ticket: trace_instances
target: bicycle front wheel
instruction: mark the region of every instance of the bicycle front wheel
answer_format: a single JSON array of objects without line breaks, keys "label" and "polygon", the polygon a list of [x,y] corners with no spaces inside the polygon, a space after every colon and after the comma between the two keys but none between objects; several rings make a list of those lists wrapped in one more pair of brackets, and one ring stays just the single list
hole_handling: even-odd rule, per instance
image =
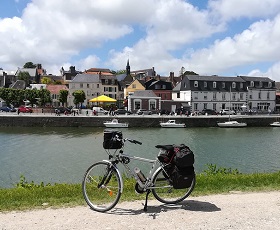
[{"label": "bicycle front wheel", "polygon": [[157,171],[154,177],[153,182],[153,187],[152,192],[155,198],[159,201],[163,203],[170,204],[175,204],[182,201],[190,195],[194,188],[195,184],[195,173],[191,183],[190,187],[181,189],[174,189],[170,181],[167,177],[168,177],[162,168],[158,171]]},{"label": "bicycle front wheel", "polygon": [[89,167],[89,168],[86,172],[83,179],[82,185],[83,195],[85,200],[90,207],[94,210],[100,212],[105,212],[113,208],[118,202],[120,198],[121,194],[121,180],[119,175],[114,167],[110,164],[106,162],[98,162]]}]

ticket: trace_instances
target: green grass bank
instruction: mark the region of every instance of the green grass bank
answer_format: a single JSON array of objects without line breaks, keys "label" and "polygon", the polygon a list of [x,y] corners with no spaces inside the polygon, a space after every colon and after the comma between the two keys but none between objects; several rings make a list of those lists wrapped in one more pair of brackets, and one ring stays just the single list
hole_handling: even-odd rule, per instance
[{"label": "green grass bank", "polygon": [[[15,188],[4,189],[0,189],[0,212],[16,210],[22,210],[39,209],[51,207],[55,208],[60,207],[70,207],[82,205],[86,205],[82,193],[81,184],[63,184],[45,185],[43,184],[37,185],[33,183],[28,183],[23,176]],[[203,173],[197,175],[197,180],[195,188],[191,195],[192,197],[204,195],[217,194],[225,194],[233,191],[250,192],[259,192],[280,190],[280,172],[270,173],[241,174],[236,171],[234,171],[223,169],[217,169],[211,171],[207,170]],[[125,187],[120,202],[124,201],[143,200],[145,199],[145,193],[140,195],[135,194],[134,188],[135,184],[134,180],[130,179],[125,179],[124,183]],[[154,199],[151,193],[148,199]]]}]

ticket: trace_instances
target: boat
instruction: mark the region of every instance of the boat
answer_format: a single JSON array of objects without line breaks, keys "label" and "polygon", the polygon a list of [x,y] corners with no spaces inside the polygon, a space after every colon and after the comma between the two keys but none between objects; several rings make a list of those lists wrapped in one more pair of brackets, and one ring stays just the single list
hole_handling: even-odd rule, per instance
[{"label": "boat", "polygon": [[121,123],[117,120],[119,119],[112,119],[114,120],[104,122],[104,124],[106,127],[113,128],[126,128],[128,127],[128,123]]},{"label": "boat", "polygon": [[278,121],[274,121],[276,122],[271,123],[270,126],[276,127],[280,127],[280,122]]},{"label": "boat", "polygon": [[242,127],[246,127],[247,125],[247,123],[241,122],[241,123],[237,121],[230,121],[229,119],[229,121],[217,123],[219,127],[229,128],[233,128],[235,127],[237,128]]},{"label": "boat", "polygon": [[182,128],[186,127],[185,123],[176,123],[176,121],[174,120],[169,120],[166,122],[160,122],[161,127],[168,128]]},{"label": "boat", "polygon": [[[229,112],[229,120],[224,122],[219,122],[216,124],[220,127],[225,128],[237,128],[246,127],[247,125],[247,123],[235,121],[233,120],[231,120],[231,112]],[[230,97],[229,104],[230,104],[229,108],[231,108],[231,87],[230,90]]]}]

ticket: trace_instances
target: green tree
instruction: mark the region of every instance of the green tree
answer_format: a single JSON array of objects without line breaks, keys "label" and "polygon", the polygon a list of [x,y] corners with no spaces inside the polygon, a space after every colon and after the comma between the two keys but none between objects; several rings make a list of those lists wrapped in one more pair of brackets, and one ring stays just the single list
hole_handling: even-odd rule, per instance
[{"label": "green tree", "polygon": [[28,85],[29,87],[31,77],[29,73],[25,71],[20,71],[18,75],[18,79],[21,80],[25,81],[27,87]]},{"label": "green tree", "polygon": [[65,103],[67,103],[68,94],[69,94],[68,90],[60,90],[59,93],[59,101],[62,103],[63,107]]},{"label": "green tree", "polygon": [[33,64],[33,62],[28,62],[24,64],[23,68],[36,68],[37,65]]},{"label": "green tree", "polygon": [[43,106],[47,104],[47,103],[51,103],[52,102],[51,95],[50,91],[46,89],[40,89],[38,93],[38,95],[39,101],[38,101],[41,106]]},{"label": "green tree", "polygon": [[52,79],[48,77],[46,77],[46,76],[42,78],[41,81],[42,84],[51,84],[52,83]]},{"label": "green tree", "polygon": [[74,95],[74,101],[73,101],[76,106],[77,106],[80,102],[82,106],[82,104],[85,100],[86,98],[85,94],[83,90],[77,90],[73,92],[72,95],[73,97]]}]

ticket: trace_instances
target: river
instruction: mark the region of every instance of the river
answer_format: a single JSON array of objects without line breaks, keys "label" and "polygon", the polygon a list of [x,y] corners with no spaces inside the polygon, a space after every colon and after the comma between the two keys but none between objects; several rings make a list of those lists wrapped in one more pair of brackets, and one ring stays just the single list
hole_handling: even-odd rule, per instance
[{"label": "river", "polygon": [[[19,181],[20,175],[24,175],[28,182],[34,181],[38,183],[42,182],[47,183],[80,183],[85,171],[93,162],[109,158],[102,147],[103,135],[104,128],[82,127],[78,128],[58,127],[0,127],[0,187],[13,187]],[[156,156],[158,151],[154,146],[158,144],[179,144],[183,143],[189,146],[193,151],[195,155],[195,168],[197,173],[201,172],[207,168],[206,164],[215,164],[220,167],[238,169],[241,173],[264,172],[274,172],[280,170],[280,128],[274,127],[250,127],[240,129],[214,128],[195,128],[175,129],[153,128],[134,128],[122,129],[123,136],[141,141],[143,145],[127,144],[125,150],[141,157],[152,158]],[[144,172],[149,168],[141,162],[140,167]]]}]

